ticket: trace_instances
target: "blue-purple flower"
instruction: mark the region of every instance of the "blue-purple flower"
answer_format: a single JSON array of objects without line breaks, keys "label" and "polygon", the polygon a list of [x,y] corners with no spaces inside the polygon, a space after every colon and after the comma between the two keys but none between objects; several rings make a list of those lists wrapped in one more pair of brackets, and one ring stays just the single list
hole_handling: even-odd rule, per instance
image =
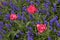
[{"label": "blue-purple flower", "polygon": [[34,40],[34,34],[30,31],[28,31],[27,34],[27,40]]},{"label": "blue-purple flower", "polygon": [[4,6],[7,6],[9,4],[7,3],[9,2],[6,1],[2,2],[3,7]]},{"label": "blue-purple flower", "polygon": [[50,37],[48,37],[48,40],[52,40],[52,38]]},{"label": "blue-purple flower", "polygon": [[5,18],[3,19],[8,20],[10,19],[10,14],[5,14]]},{"label": "blue-purple flower", "polygon": [[60,37],[60,31],[58,31],[57,36]]},{"label": "blue-purple flower", "polygon": [[0,34],[0,40],[4,39],[3,38],[2,34],[1,36]]}]

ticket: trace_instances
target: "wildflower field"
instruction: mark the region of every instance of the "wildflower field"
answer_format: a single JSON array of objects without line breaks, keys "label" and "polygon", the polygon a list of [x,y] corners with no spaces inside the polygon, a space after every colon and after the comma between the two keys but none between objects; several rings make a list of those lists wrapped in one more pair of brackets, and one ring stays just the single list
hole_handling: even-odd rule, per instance
[{"label": "wildflower field", "polygon": [[0,40],[60,40],[60,0],[0,0]]}]

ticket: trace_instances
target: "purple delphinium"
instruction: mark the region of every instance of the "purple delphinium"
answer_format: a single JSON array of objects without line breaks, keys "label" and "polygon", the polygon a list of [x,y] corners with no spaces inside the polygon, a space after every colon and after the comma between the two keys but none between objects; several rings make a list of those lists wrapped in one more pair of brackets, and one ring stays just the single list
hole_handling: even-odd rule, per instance
[{"label": "purple delphinium", "polygon": [[30,17],[29,17],[31,21],[33,19],[33,15],[29,14]]},{"label": "purple delphinium", "polygon": [[26,17],[25,16],[24,12],[22,12],[22,16],[21,17],[23,21],[27,21]]},{"label": "purple delphinium", "polygon": [[48,37],[48,40],[52,40],[51,37]]},{"label": "purple delphinium", "polygon": [[53,4],[53,8],[52,11],[55,12],[56,12],[57,6],[56,8],[56,4]]},{"label": "purple delphinium", "polygon": [[60,38],[60,31],[58,31],[57,36],[59,36]]},{"label": "purple delphinium", "polygon": [[26,0],[26,2],[30,2],[30,0]]},{"label": "purple delphinium", "polygon": [[29,36],[28,35],[28,39],[26,40],[33,40],[33,38]]},{"label": "purple delphinium", "polygon": [[16,38],[19,38],[19,35],[17,33]]},{"label": "purple delphinium", "polygon": [[36,25],[37,24],[41,24],[40,21],[37,21]]},{"label": "purple delphinium", "polygon": [[44,0],[46,4],[47,3],[49,6],[51,4],[50,0]]},{"label": "purple delphinium", "polygon": [[4,28],[2,27],[4,27],[4,23],[2,22],[0,22],[0,27]]},{"label": "purple delphinium", "polygon": [[0,32],[2,32],[4,25],[4,23],[2,22],[0,22]]},{"label": "purple delphinium", "polygon": [[59,23],[57,19],[55,22],[57,25]]},{"label": "purple delphinium", "polygon": [[5,0],[3,3],[2,1],[2,5],[7,6],[8,4],[7,0],[6,2]]},{"label": "purple delphinium", "polygon": [[60,28],[60,25],[57,19],[55,22],[57,27]]},{"label": "purple delphinium", "polygon": [[46,14],[47,12],[47,10],[43,9],[42,9],[39,11],[43,14]]},{"label": "purple delphinium", "polygon": [[52,28],[54,27],[50,26],[50,30],[54,29]]},{"label": "purple delphinium", "polygon": [[49,0],[45,0],[45,1],[44,5],[47,10],[48,10],[51,3]]},{"label": "purple delphinium", "polygon": [[34,2],[32,1],[30,1],[30,4],[34,4]]},{"label": "purple delphinium", "polygon": [[44,19],[44,24],[48,25],[48,22],[45,20]]},{"label": "purple delphinium", "polygon": [[60,24],[58,22],[57,27],[60,28]]},{"label": "purple delphinium", "polygon": [[22,9],[22,11],[26,11],[26,6],[23,6]]},{"label": "purple delphinium", "polygon": [[56,12],[56,8],[53,8],[52,11],[55,12]]},{"label": "purple delphinium", "polygon": [[9,3],[11,4],[9,4],[12,9],[15,10],[19,11],[21,9],[15,5],[11,2]]},{"label": "purple delphinium", "polygon": [[60,22],[59,24],[58,20],[55,21],[57,27],[60,28]]},{"label": "purple delphinium", "polygon": [[56,0],[58,1],[59,4],[60,2],[60,0]]},{"label": "purple delphinium", "polygon": [[20,10],[20,8],[14,5],[14,9],[18,11]]},{"label": "purple delphinium", "polygon": [[45,8],[49,8],[49,5],[46,3],[44,3]]},{"label": "purple delphinium", "polygon": [[7,30],[11,30],[11,26],[13,25],[9,24],[5,24],[5,26],[9,29]]},{"label": "purple delphinium", "polygon": [[11,10],[11,14],[15,14],[14,10]]},{"label": "purple delphinium", "polygon": [[0,12],[0,17],[2,14],[2,12]]},{"label": "purple delphinium", "polygon": [[34,40],[34,36],[32,32],[30,31],[28,31],[27,34],[27,39],[30,40]]},{"label": "purple delphinium", "polygon": [[18,12],[17,17],[18,15],[18,20],[21,20],[22,19],[20,14]]},{"label": "purple delphinium", "polygon": [[4,39],[3,38],[2,34],[1,36],[0,34],[0,40]]},{"label": "purple delphinium", "polygon": [[10,20],[10,14],[5,14],[5,18],[3,19],[7,20]]},{"label": "purple delphinium", "polygon": [[2,30],[3,34],[6,34],[7,33],[6,30]]},{"label": "purple delphinium", "polygon": [[30,31],[34,30],[31,28],[33,27],[28,26],[26,28]]},{"label": "purple delphinium", "polygon": [[54,22],[58,19],[58,16],[55,16],[54,18],[50,20],[50,25],[52,26]]},{"label": "purple delphinium", "polygon": [[39,7],[40,3],[40,0],[37,0],[36,2],[36,6],[37,4]]},{"label": "purple delphinium", "polygon": [[56,29],[54,29],[54,32],[56,32]]}]

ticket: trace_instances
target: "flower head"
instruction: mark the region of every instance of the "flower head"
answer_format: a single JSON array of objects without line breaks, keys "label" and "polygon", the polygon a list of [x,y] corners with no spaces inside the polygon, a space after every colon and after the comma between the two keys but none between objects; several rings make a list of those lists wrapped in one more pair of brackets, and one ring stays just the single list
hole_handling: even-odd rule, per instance
[{"label": "flower head", "polygon": [[34,13],[37,12],[37,9],[33,4],[31,5],[27,8],[28,13],[32,14],[36,14]]},{"label": "flower head", "polygon": [[10,20],[15,20],[19,17],[15,14],[11,14],[10,16]]},{"label": "flower head", "polygon": [[39,34],[42,33],[47,29],[46,24],[37,24],[37,29]]}]

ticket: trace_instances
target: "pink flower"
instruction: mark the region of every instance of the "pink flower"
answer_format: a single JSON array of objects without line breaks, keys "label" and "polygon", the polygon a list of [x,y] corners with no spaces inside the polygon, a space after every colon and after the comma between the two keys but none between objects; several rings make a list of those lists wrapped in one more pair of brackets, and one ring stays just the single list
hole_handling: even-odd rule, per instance
[{"label": "pink flower", "polygon": [[34,13],[37,12],[37,9],[33,4],[31,5],[27,8],[28,13],[32,14],[36,14]]},{"label": "pink flower", "polygon": [[46,24],[37,24],[37,29],[39,34],[40,34],[47,30]]},{"label": "pink flower", "polygon": [[15,21],[13,20],[17,20],[17,18],[18,18],[16,14],[11,14],[10,16],[10,20]]}]

